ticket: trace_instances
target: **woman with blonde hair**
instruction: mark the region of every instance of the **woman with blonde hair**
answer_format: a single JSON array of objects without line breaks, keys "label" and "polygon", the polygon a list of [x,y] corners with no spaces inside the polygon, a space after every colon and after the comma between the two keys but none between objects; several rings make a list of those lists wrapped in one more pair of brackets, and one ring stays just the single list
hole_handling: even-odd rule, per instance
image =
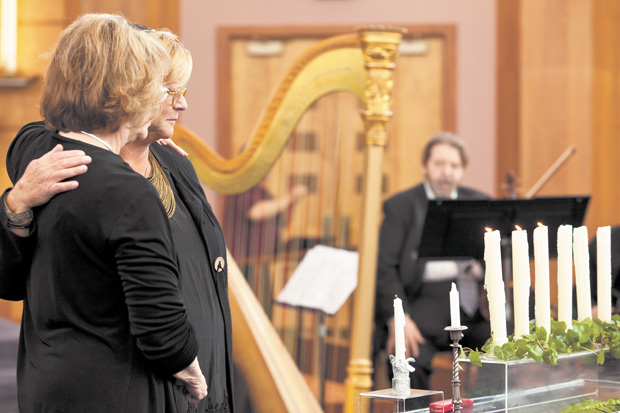
[{"label": "woman with blonde hair", "polygon": [[209,395],[198,403],[189,405],[186,400],[177,397],[177,411],[182,413],[207,412],[225,413],[233,411],[232,374],[232,330],[228,291],[226,248],[222,230],[201,186],[191,162],[170,147],[153,144],[156,140],[171,138],[180,113],[186,110],[188,105],[185,95],[192,68],[191,55],[176,35],[166,30],[157,30],[150,33],[160,39],[170,54],[172,66],[164,82],[169,95],[161,105],[159,116],[152,122],[146,139],[131,143],[121,150],[121,156],[135,171],[148,179],[154,186],[168,214],[179,270],[179,284],[189,319],[193,326],[199,343],[198,360],[209,387]]},{"label": "woman with blonde hair", "polygon": [[47,128],[32,123],[23,128],[11,145],[7,158],[7,169],[13,182],[17,182],[29,163],[61,144],[65,149],[82,151],[92,159],[87,172],[76,177],[77,189],[56,195],[47,203],[28,211],[10,208],[13,204],[3,197],[8,226],[27,238],[33,253],[19,271],[2,275],[2,298],[23,299],[24,303],[18,360],[18,395],[20,412],[176,412],[174,380],[178,380],[187,401],[196,402],[207,395],[207,386],[197,360],[198,344],[179,291],[179,276],[167,214],[150,184],[131,169],[118,154],[126,144],[146,139],[148,126],[160,113],[160,105],[169,95],[163,84],[170,69],[170,55],[157,38],[134,28],[121,16],[97,14],[82,16],[64,31],[52,55],[41,99],[41,111]]}]

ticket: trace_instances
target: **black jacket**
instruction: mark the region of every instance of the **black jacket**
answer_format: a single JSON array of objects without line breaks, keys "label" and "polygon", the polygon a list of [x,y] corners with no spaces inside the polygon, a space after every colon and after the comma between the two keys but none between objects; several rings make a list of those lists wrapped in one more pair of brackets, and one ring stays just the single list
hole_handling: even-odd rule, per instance
[{"label": "black jacket", "polygon": [[[171,412],[174,389],[171,375],[187,367],[196,356],[198,345],[178,288],[178,275],[168,221],[160,201],[149,183],[135,172],[117,155],[103,149],[67,138],[43,129],[40,122],[24,127],[8,149],[7,170],[14,183],[19,178],[30,161],[41,156],[61,142],[66,149],[82,149],[94,159],[86,173],[75,178],[81,184],[77,189],[57,195],[46,204],[35,208],[36,228],[32,235],[32,257],[22,268],[23,272],[2,272],[1,277],[23,282],[25,291],[17,370],[19,411],[160,412]],[[18,291],[0,291],[16,300]]]},{"label": "black jacket", "polygon": [[[386,200],[383,205],[384,217],[380,232],[377,276],[375,318],[377,327],[381,329],[385,328],[387,320],[394,316],[393,301],[395,295],[402,299],[404,312],[409,313],[410,303],[415,300],[419,293],[423,268],[417,258],[419,248],[428,205],[428,201],[423,184],[414,187],[399,193]],[[487,195],[470,188],[460,187],[458,191],[458,199],[490,199]]]}]

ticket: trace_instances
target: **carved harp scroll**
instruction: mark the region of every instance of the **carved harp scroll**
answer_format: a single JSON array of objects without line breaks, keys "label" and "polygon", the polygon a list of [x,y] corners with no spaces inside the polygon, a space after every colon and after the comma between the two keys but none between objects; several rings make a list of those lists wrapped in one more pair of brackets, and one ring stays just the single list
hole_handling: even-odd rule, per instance
[{"label": "carved harp scroll", "polygon": [[[330,38],[318,43],[295,61],[273,94],[263,112],[244,151],[231,159],[225,159],[182,128],[178,128],[174,139],[190,153],[199,178],[218,193],[227,194],[241,193],[256,185],[266,174],[282,152],[299,120],[307,109],[322,96],[336,91],[346,91],[356,94],[362,101],[367,101],[366,96],[381,93],[376,90],[366,91],[367,72],[358,34],[347,34]],[[381,34],[390,32],[385,30],[375,32]]]},{"label": "carved harp scroll", "polygon": [[[269,171],[283,151],[303,114],[318,99],[330,93],[344,91],[354,93],[363,103],[362,115],[366,140],[361,235],[359,246],[360,268],[356,293],[350,353],[351,359],[347,381],[347,411],[357,411],[357,393],[371,389],[370,347],[373,318],[376,253],[380,212],[380,192],[381,160],[387,137],[386,126],[391,116],[390,110],[392,83],[391,73],[404,30],[396,28],[361,28],[357,34],[341,35],[319,42],[296,60],[270,98],[244,150],[234,158],[226,159],[220,156],[189,131],[177,126],[173,139],[188,152],[201,181],[221,194],[241,193],[255,186]],[[284,349],[276,333],[238,268],[229,255],[230,296],[233,321],[233,341],[235,362],[245,375],[257,411],[279,411],[312,412],[321,410],[292,359]]]}]

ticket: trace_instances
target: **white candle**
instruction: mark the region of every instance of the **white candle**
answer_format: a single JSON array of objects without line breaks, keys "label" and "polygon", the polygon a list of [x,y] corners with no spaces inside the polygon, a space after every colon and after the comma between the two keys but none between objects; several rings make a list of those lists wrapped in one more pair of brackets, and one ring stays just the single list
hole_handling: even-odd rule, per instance
[{"label": "white candle", "polygon": [[449,295],[450,299],[450,307],[451,323],[451,327],[460,327],[460,304],[459,293],[455,284],[454,281],[451,285],[451,290]]},{"label": "white candle", "polygon": [[405,319],[404,311],[402,305],[402,300],[397,297],[394,300],[394,319],[395,341],[395,358],[399,359],[404,361],[406,359],[405,354],[405,339],[404,335]]},{"label": "white candle", "polygon": [[597,228],[597,298],[598,318],[605,322],[611,323],[611,315],[612,311],[611,306],[612,297],[611,290],[611,283],[612,279],[611,270],[611,226]]},{"label": "white candle", "polygon": [[548,335],[551,331],[550,301],[549,260],[548,226],[541,225],[534,229],[534,247],[535,269],[535,318],[537,327],[544,327]]},{"label": "white candle", "polygon": [[592,317],[591,306],[591,294],[590,287],[588,237],[586,226],[582,226],[573,230],[573,240],[574,260],[577,298],[578,320],[580,321]]},{"label": "white candle", "polygon": [[521,336],[529,334],[529,312],[530,280],[530,270],[529,253],[527,235],[527,231],[519,229],[512,232],[512,248],[513,270],[513,288],[514,318],[515,322],[514,331],[515,338],[521,338]]},{"label": "white candle", "polygon": [[489,304],[490,321],[492,334],[493,346],[501,346],[507,342],[506,319],[506,301],[504,285],[502,274],[501,249],[501,239],[499,231],[494,231],[486,232],[484,236],[485,246],[484,256],[485,262],[485,288],[487,292]]},{"label": "white candle", "polygon": [[573,230],[571,225],[562,225],[558,228],[557,243],[557,268],[558,298],[558,321],[562,321],[566,323],[567,328],[571,328],[573,318],[572,314],[573,300],[573,274],[572,269],[573,265],[572,260],[573,251],[572,244],[572,234]]}]

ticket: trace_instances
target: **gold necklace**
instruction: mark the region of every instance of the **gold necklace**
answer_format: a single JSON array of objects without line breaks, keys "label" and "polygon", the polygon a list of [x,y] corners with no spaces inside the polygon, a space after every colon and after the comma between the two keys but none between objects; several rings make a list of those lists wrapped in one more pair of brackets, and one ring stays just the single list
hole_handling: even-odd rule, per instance
[{"label": "gold necklace", "polygon": [[163,170],[153,154],[149,150],[149,161],[151,165],[151,175],[148,179],[157,191],[160,199],[166,211],[168,218],[171,218],[174,214],[176,207],[175,197],[170,184]]}]

